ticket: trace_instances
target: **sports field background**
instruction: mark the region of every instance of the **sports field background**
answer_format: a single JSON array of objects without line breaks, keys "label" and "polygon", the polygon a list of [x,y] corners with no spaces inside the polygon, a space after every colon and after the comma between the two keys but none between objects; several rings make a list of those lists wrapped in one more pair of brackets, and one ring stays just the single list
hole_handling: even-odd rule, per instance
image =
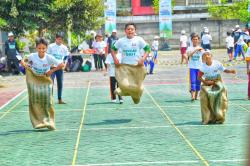
[{"label": "sports field background", "polygon": [[56,120],[57,131],[39,130],[33,130],[29,119],[27,91],[23,90],[15,99],[0,110],[0,165],[87,165],[93,166],[130,165],[136,166],[145,165],[152,166],[156,165],[193,166],[205,165],[218,166],[238,166],[245,165],[247,158],[248,135],[250,104],[249,100],[245,100],[247,96],[247,82],[246,71],[244,62],[235,62],[230,66],[225,60],[225,56],[221,55],[215,58],[222,60],[230,68],[236,68],[238,72],[236,76],[222,74],[228,90],[229,106],[225,124],[219,125],[201,125],[200,105],[199,101],[191,102],[188,90],[187,75],[187,66],[178,64],[178,57],[168,52],[163,52],[155,73],[146,77],[144,93],[140,103],[135,105],[129,97],[125,97],[125,101],[123,105],[110,103],[108,76],[100,72],[76,73],[65,73],[65,81],[63,95],[67,105],[58,105],[55,94]]}]

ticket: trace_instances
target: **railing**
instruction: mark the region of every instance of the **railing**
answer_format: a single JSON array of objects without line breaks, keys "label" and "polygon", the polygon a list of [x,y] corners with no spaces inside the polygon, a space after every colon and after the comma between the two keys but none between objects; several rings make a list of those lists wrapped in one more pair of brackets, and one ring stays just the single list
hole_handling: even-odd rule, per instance
[{"label": "railing", "polygon": [[[209,1],[213,1],[211,2],[219,4],[221,3],[221,0],[176,0],[175,2],[175,6],[184,6],[195,5],[193,6],[200,5],[206,5]],[[244,0],[228,0],[228,3],[240,2]]]}]

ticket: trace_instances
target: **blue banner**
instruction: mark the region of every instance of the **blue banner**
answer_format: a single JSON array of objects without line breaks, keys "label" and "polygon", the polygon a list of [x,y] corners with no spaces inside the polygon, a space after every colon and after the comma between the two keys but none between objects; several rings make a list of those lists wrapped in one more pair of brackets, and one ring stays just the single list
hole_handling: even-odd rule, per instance
[{"label": "blue banner", "polygon": [[167,38],[171,38],[172,36],[172,13],[171,0],[160,0],[159,3],[159,23],[160,37]]},{"label": "blue banner", "polygon": [[106,13],[104,13],[105,17],[105,33],[107,33],[111,34],[114,28],[115,30],[116,28],[116,0],[107,0],[105,4],[106,8],[104,12]]}]

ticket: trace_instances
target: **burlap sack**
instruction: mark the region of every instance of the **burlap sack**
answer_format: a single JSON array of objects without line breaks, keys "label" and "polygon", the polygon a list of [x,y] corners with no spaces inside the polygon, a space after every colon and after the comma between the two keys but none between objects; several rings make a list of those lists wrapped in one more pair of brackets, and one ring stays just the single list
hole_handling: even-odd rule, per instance
[{"label": "burlap sack", "polygon": [[29,98],[29,113],[31,122],[34,128],[38,129],[39,128],[44,128],[46,127],[50,129],[55,129],[54,116],[54,104],[52,92],[53,83],[50,77],[36,75],[30,68],[26,68],[26,81],[28,90]]},{"label": "burlap sack", "polygon": [[215,86],[208,86],[202,85],[201,87],[200,98],[201,108],[202,122],[203,124],[214,123],[223,123],[225,120],[225,112],[226,114],[228,108],[228,104],[227,91],[224,85],[221,80],[219,81],[217,81]]},{"label": "burlap sack", "polygon": [[117,81],[119,85],[119,89],[118,87],[114,92],[121,96],[131,96],[135,104],[138,104],[140,101],[141,96],[143,92],[143,80],[145,79],[146,73],[144,66],[132,65],[124,64],[120,64],[115,66],[115,76]]}]

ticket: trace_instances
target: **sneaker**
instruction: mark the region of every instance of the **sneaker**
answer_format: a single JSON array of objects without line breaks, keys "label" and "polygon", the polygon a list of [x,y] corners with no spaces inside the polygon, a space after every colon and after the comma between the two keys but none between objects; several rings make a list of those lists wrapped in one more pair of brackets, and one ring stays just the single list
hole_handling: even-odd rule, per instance
[{"label": "sneaker", "polygon": [[122,99],[118,101],[120,102],[118,103],[123,104],[124,101]]},{"label": "sneaker", "polygon": [[110,101],[113,103],[116,103],[116,99]]}]

